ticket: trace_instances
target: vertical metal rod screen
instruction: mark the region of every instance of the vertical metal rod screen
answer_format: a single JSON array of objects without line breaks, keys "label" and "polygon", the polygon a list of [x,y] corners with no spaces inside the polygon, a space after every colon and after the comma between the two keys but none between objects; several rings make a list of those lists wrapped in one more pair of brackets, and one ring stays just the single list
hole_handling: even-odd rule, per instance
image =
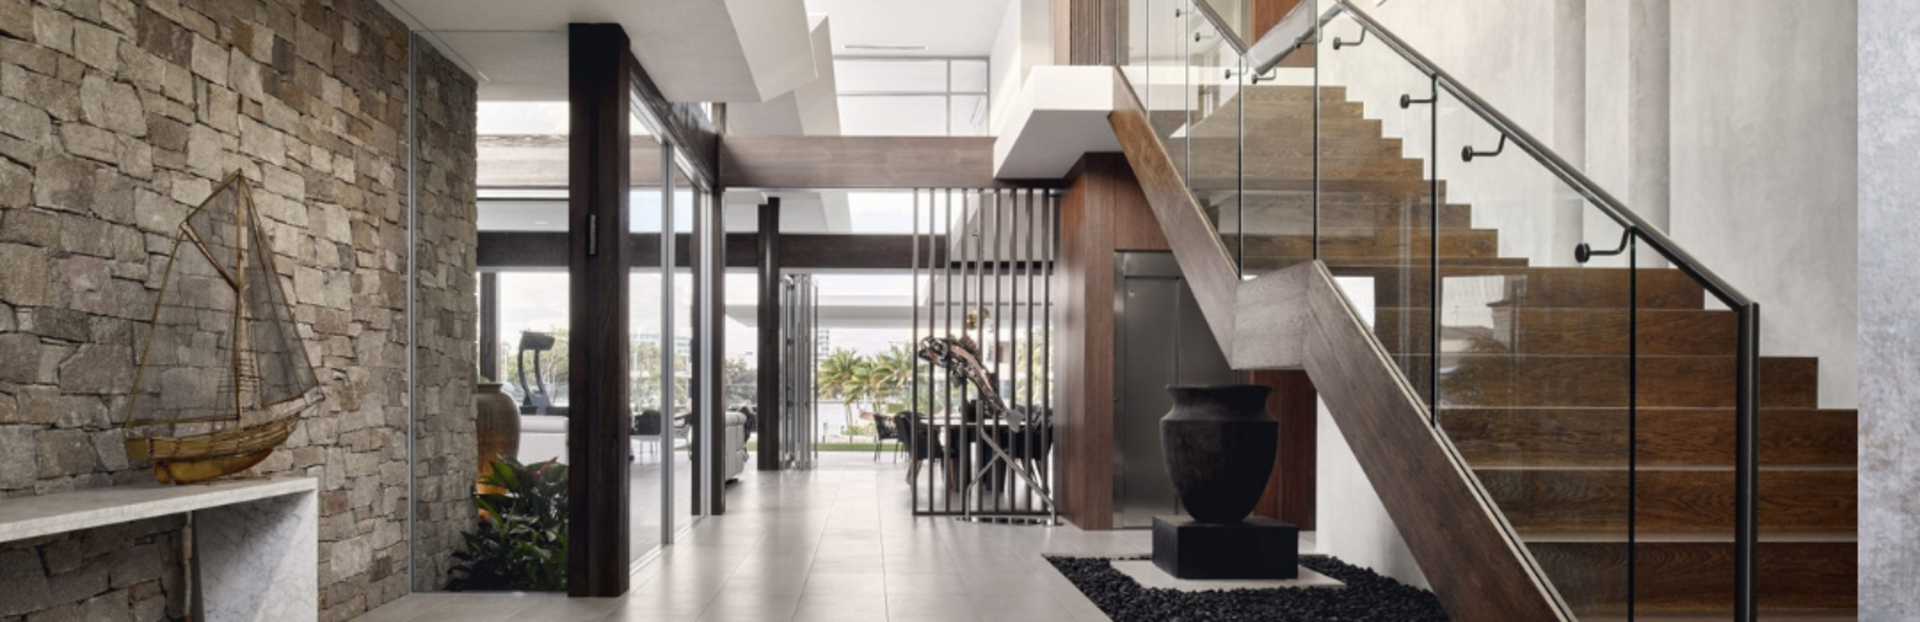
[{"label": "vertical metal rod screen", "polygon": [[910,412],[895,416],[910,458],[913,512],[917,515],[954,516],[983,520],[1052,521],[1058,517],[1053,499],[1054,447],[1051,341],[1052,318],[1051,281],[1057,250],[1057,193],[1046,189],[925,189],[915,191],[913,280],[916,298],[912,335],[916,353]]}]

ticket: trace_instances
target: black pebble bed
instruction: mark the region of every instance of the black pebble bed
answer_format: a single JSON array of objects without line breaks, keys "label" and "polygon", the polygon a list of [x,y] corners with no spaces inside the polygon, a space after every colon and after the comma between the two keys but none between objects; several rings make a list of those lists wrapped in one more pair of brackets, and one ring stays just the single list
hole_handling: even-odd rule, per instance
[{"label": "black pebble bed", "polygon": [[1444,621],[1448,619],[1434,594],[1330,557],[1316,556],[1300,558],[1302,565],[1347,584],[1344,589],[1285,588],[1190,592],[1145,588],[1110,565],[1110,558],[1046,557],[1050,562],[1109,617],[1117,622],[1342,621]]}]

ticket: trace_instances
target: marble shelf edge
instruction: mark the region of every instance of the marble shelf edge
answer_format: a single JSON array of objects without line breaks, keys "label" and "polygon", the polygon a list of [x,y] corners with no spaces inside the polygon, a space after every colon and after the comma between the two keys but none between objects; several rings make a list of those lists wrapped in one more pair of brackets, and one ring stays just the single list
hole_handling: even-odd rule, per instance
[{"label": "marble shelf edge", "polygon": [[0,500],[0,544],[162,516],[188,513],[288,495],[317,492],[318,480],[312,476],[267,479],[225,480],[181,486],[150,484],[90,489]]}]

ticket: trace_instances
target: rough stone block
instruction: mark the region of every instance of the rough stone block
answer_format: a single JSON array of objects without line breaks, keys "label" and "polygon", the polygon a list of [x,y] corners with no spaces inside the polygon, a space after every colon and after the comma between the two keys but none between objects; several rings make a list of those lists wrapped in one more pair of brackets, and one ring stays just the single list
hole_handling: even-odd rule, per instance
[{"label": "rough stone block", "polygon": [[[38,467],[37,426],[0,423],[0,490],[11,490],[31,487],[35,480]],[[6,615],[5,607],[0,607],[0,615]],[[9,569],[0,573],[17,572],[17,569]],[[4,588],[0,588],[0,593],[8,593]],[[0,583],[4,583],[4,579],[0,577]]]},{"label": "rough stone block", "polygon": [[55,118],[65,121],[79,117],[79,90],[77,84],[62,81],[51,75],[29,71],[17,65],[0,64],[0,95],[20,101],[46,112]]},{"label": "rough stone block", "polygon": [[[50,284],[52,277],[49,261],[44,250],[38,247],[0,243],[0,264],[8,267],[0,272],[0,298],[19,306],[35,306],[48,304]],[[0,370],[6,369],[10,365],[0,359]],[[0,371],[0,380],[7,380],[10,376]],[[12,221],[14,215],[21,212],[8,213],[8,223]],[[0,354],[11,354],[1,347]],[[27,382],[27,380],[13,380],[17,382]],[[9,356],[0,356],[3,360]]]},{"label": "rough stone block", "polygon": [[[33,184],[33,173],[27,169],[4,159],[0,159],[0,208],[22,208],[30,204]],[[0,221],[7,217],[0,214]]]},{"label": "rough stone block", "polygon": [[48,208],[82,213],[92,204],[94,173],[99,165],[68,156],[49,154],[37,170],[34,193],[34,204]]},{"label": "rough stone block", "polygon": [[84,22],[77,22],[74,26],[74,55],[76,59],[88,65],[107,72],[117,72],[121,64],[119,49],[122,36],[109,29]]},{"label": "rough stone block", "polygon": [[109,164],[119,164],[119,142],[112,133],[94,126],[80,123],[67,123],[62,126],[61,131],[66,149],[71,154],[100,161]]},{"label": "rough stone block", "polygon": [[36,6],[33,10],[33,21],[34,41],[40,45],[63,52],[72,53],[73,18],[65,13],[53,8]]},{"label": "rough stone block", "polygon": [[98,465],[93,447],[85,431],[74,429],[54,429],[39,431],[36,437],[39,454],[39,474],[42,479],[88,473],[95,471]]},{"label": "rough stone block", "polygon": [[0,132],[20,139],[45,146],[52,145],[51,122],[46,112],[29,104],[10,98],[0,97]]},{"label": "rough stone block", "polygon": [[80,98],[84,116],[88,122],[113,131],[133,136],[144,136],[147,130],[145,110],[132,85],[108,80],[96,72],[88,75],[81,83]]},{"label": "rough stone block", "polygon": [[228,72],[228,55],[224,47],[220,44],[202,37],[194,37],[192,41],[191,54],[191,68],[193,73],[207,80],[224,86],[227,82]]},{"label": "rough stone block", "polygon": [[33,39],[33,16],[27,2],[23,0],[0,0],[0,34],[19,39]]}]

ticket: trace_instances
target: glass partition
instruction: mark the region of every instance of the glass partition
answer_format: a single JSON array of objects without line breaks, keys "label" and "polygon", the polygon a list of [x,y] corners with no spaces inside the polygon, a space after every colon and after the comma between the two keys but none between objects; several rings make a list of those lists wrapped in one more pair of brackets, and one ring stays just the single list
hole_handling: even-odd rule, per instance
[{"label": "glass partition", "polygon": [[679,429],[670,404],[674,387],[666,380],[674,374],[663,356],[663,345],[671,353],[671,292],[662,288],[663,259],[672,257],[674,238],[662,232],[672,231],[672,180],[661,173],[671,158],[671,148],[651,136],[647,118],[637,115],[630,121],[633,134],[630,138],[631,167],[628,224],[631,235],[628,250],[630,265],[628,322],[630,389],[632,418],[629,504],[630,555],[636,560],[646,558],[669,540],[668,516],[672,511],[675,448],[679,443]]}]

